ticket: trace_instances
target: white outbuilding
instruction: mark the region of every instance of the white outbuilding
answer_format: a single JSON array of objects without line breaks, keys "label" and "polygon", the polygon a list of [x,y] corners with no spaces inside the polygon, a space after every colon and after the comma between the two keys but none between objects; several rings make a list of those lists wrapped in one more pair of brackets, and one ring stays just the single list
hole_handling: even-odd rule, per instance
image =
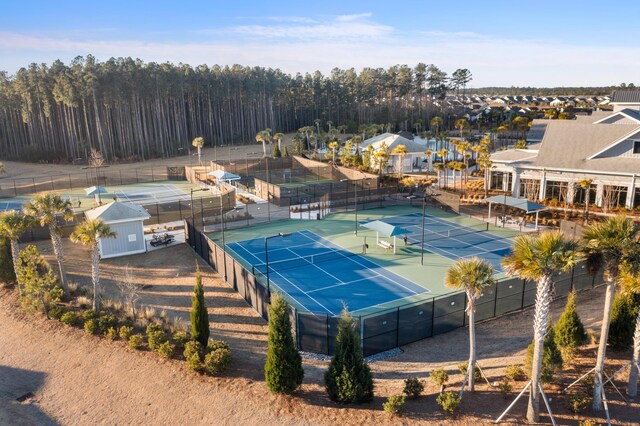
[{"label": "white outbuilding", "polygon": [[116,237],[112,238],[100,239],[99,244],[100,255],[102,259],[147,252],[146,243],[144,237],[144,232],[143,221],[150,218],[149,213],[141,206],[131,203],[127,203],[115,201],[85,212],[85,217],[90,220],[98,219],[102,219],[105,224],[109,225],[112,231],[116,233]]}]

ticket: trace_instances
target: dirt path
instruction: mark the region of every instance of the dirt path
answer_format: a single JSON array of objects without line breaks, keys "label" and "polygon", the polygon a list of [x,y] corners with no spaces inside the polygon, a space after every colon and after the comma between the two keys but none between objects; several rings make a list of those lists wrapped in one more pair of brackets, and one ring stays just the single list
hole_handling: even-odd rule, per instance
[{"label": "dirt path", "polygon": [[[404,347],[404,353],[392,359],[372,364],[377,396],[372,403],[359,406],[340,407],[328,400],[323,389],[323,376],[328,364],[322,361],[304,360],[305,382],[293,398],[271,396],[264,385],[263,368],[266,350],[266,323],[203,264],[205,289],[212,325],[212,337],[228,340],[235,358],[231,370],[221,378],[201,378],[186,372],[181,362],[162,360],[153,353],[129,351],[121,342],[110,342],[38,317],[25,317],[18,311],[15,293],[0,289],[0,424],[205,424],[262,425],[311,424],[315,425],[412,424],[486,424],[496,417],[509,403],[485,384],[479,384],[476,394],[465,397],[459,418],[445,418],[435,402],[436,387],[426,379],[425,396],[416,401],[408,401],[404,416],[390,420],[380,408],[387,396],[401,393],[404,379],[413,375],[425,379],[434,367],[444,367],[451,374],[450,389],[458,388],[462,378],[456,368],[468,355],[468,329],[461,329]],[[126,263],[131,266],[139,283],[147,285],[141,303],[166,310],[171,316],[187,319],[193,282],[192,274],[195,255],[185,244],[141,255],[105,260],[103,264],[105,293],[115,298],[114,284]],[[531,337],[531,311],[523,311],[478,325],[478,359],[492,381],[497,379],[506,365],[520,362]],[[85,248],[65,242],[68,269],[73,281],[89,285],[89,256]],[[579,294],[578,310],[587,328],[597,327],[602,307],[602,288]],[[610,394],[612,411],[618,424],[634,424],[640,408],[637,402],[627,406]],[[557,392],[560,387],[551,385],[552,407],[561,424],[577,424],[576,418],[568,412]],[[566,383],[593,362],[593,346],[582,352],[583,365],[570,370],[562,380]],[[526,404],[522,400],[510,417],[511,421],[522,421]],[[611,366],[621,365],[631,355],[611,353]],[[564,299],[553,304],[553,317],[557,319],[564,303]],[[14,400],[30,391],[36,396],[22,404]],[[47,257],[51,255],[47,241],[38,244]],[[514,391],[519,390],[521,384],[514,384]]]}]

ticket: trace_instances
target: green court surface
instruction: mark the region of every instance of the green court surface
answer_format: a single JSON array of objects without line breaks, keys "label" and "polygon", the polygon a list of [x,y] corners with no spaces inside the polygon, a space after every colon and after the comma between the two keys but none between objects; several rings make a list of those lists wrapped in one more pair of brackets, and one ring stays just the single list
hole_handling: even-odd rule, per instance
[{"label": "green court surface", "polygon": [[[424,265],[421,265],[421,250],[419,245],[405,244],[401,238],[397,238],[397,254],[377,246],[375,232],[362,227],[358,227],[358,236],[354,234],[355,224],[355,212],[330,214],[321,220],[285,220],[238,229],[228,229],[225,234],[225,243],[229,243],[276,235],[281,232],[286,233],[308,230],[351,252],[363,254],[365,236],[368,247],[364,256],[376,264],[429,290],[430,292],[394,301],[356,312],[359,315],[366,315],[379,310],[399,306],[453,292],[444,286],[444,277],[448,268],[454,261],[450,258],[433,253],[425,249],[424,258]],[[359,211],[357,216],[358,222],[383,219],[401,215],[421,213],[421,206],[393,206]],[[427,216],[436,217],[460,226],[469,227],[477,226],[483,223],[476,219],[447,212],[440,209],[427,208]],[[518,232],[495,227],[490,224],[488,233],[496,237],[511,240]],[[251,266],[240,256],[230,250],[227,252],[251,271]],[[207,234],[219,244],[221,236],[219,232]],[[504,274],[497,274],[496,279],[504,278]],[[313,280],[314,276],[309,276],[308,280]]]},{"label": "green court surface", "polygon": [[[109,186],[105,187],[108,193],[100,195],[100,200],[103,204],[113,201],[115,197],[118,201],[127,202],[132,202],[143,205],[147,204],[173,202],[180,200],[188,200],[192,198],[201,198],[210,196],[209,192],[201,191],[194,191],[192,195],[190,190],[200,188],[187,181],[157,181],[151,182],[134,184]],[[71,189],[73,190],[51,191],[59,194],[65,199],[70,200],[74,211],[79,212],[93,208],[98,204],[95,195],[87,196],[84,189]],[[18,209],[32,198],[31,194],[17,197],[0,198],[0,210]]]}]

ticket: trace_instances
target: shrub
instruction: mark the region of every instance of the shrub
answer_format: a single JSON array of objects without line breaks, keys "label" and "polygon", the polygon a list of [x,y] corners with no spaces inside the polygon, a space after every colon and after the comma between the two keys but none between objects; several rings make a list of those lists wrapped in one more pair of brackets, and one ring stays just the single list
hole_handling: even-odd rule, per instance
[{"label": "shrub", "polygon": [[599,426],[595,421],[588,419],[580,421],[579,420],[578,426]]},{"label": "shrub", "polygon": [[185,349],[183,353],[186,361],[186,366],[188,370],[195,372],[201,372],[203,367],[202,365],[202,361],[204,349],[200,343],[195,340],[191,340],[185,345]]},{"label": "shrub", "polygon": [[118,330],[114,327],[110,327],[104,334],[105,338],[109,339],[110,340],[115,340],[118,336]]},{"label": "shrub", "polygon": [[521,381],[525,380],[527,376],[526,376],[525,372],[521,366],[516,364],[513,364],[506,367],[504,373],[505,377],[511,380],[517,381]]},{"label": "shrub", "polygon": [[[476,363],[475,367],[474,378],[476,382],[479,382],[482,378],[481,372],[479,367]],[[468,366],[468,362],[465,362],[458,365],[458,368],[461,374],[464,375],[466,374]]]},{"label": "shrub", "polygon": [[335,345],[335,351],[328,370],[325,375],[325,386],[330,399],[340,403],[355,403],[368,402],[373,399],[373,380],[370,368],[364,361],[359,337],[355,329],[353,320],[345,308],[339,322]]},{"label": "shrub", "polygon": [[120,338],[125,341],[128,341],[131,336],[133,332],[133,327],[124,325],[119,328],[119,329],[118,333]]},{"label": "shrub", "polygon": [[92,319],[97,319],[99,316],[98,312],[94,311],[96,310],[85,310],[81,315],[83,323],[84,322],[85,322]]},{"label": "shrub", "polygon": [[295,346],[291,330],[291,323],[289,317],[289,304],[277,293],[273,293],[269,310],[269,326],[267,359],[265,365],[265,381],[270,391],[275,393],[292,394],[302,383],[304,375],[301,356]]},{"label": "shrub", "polygon": [[154,323],[152,323],[147,326],[146,331],[147,338],[149,347],[151,350],[155,350],[161,345],[168,341],[168,336],[166,331],[160,326]]},{"label": "shrub", "polygon": [[512,390],[512,385],[509,379],[506,376],[502,378],[502,379],[498,384],[498,388],[505,399],[509,396],[508,395]]},{"label": "shrub", "polygon": [[117,329],[118,323],[117,318],[113,315],[105,312],[101,312],[98,321],[99,332],[105,333],[111,328]]},{"label": "shrub", "polygon": [[44,312],[47,316],[49,307],[62,300],[64,293],[63,289],[57,284],[58,281],[56,276],[52,271],[49,265],[33,245],[28,245],[26,248],[20,251],[16,267],[17,280],[22,284],[20,299],[20,303],[23,309],[27,313],[31,313],[39,311]]},{"label": "shrub", "polygon": [[414,399],[420,396],[424,389],[424,384],[416,377],[411,377],[413,378],[408,378],[404,380],[405,385],[403,391],[406,396]]},{"label": "shrub", "polygon": [[50,318],[56,320],[60,320],[62,316],[66,313],[66,308],[62,306],[57,305],[53,305],[49,307],[48,313]]},{"label": "shrub", "polygon": [[211,341],[209,347],[208,346],[209,352],[204,358],[203,368],[211,375],[218,375],[227,369],[231,363],[231,353],[230,349],[226,343],[222,341]]},{"label": "shrub", "polygon": [[430,377],[433,382],[438,386],[440,387],[441,394],[443,390],[445,385],[449,378],[448,374],[444,369],[440,368],[435,370],[434,370],[430,373]]},{"label": "shrub", "polygon": [[[552,327],[549,327],[544,342],[543,354],[542,358],[541,379],[541,383],[548,383],[552,381],[555,371],[562,368],[563,364],[562,356],[555,343],[554,332]],[[531,378],[532,365],[533,361],[534,341],[529,345],[525,359],[525,371],[529,378]]]},{"label": "shrub", "polygon": [[141,349],[144,345],[144,337],[140,334],[130,335],[128,342],[128,347],[131,349]]},{"label": "shrub", "polygon": [[565,402],[568,409],[574,413],[580,413],[586,409],[591,403],[591,399],[583,390],[577,390],[570,393],[565,396]]},{"label": "shrub", "polygon": [[440,393],[436,399],[437,402],[446,413],[453,415],[458,409],[461,399],[457,392],[447,391],[447,392]]},{"label": "shrub", "polygon": [[403,408],[405,404],[405,397],[400,395],[390,396],[387,401],[383,403],[383,408],[385,412],[392,416],[398,414]]},{"label": "shrub", "polygon": [[191,332],[193,339],[198,341],[203,347],[206,346],[209,338],[209,324],[207,308],[205,304],[204,293],[202,282],[202,276],[199,269],[196,274],[196,283],[194,289],[194,293],[192,297],[192,307],[190,315],[191,323]]},{"label": "shrub", "polygon": [[70,311],[65,313],[61,316],[60,321],[64,324],[68,326],[74,326],[78,323],[79,319],[77,314],[73,311]]},{"label": "shrub", "polygon": [[628,295],[620,293],[615,297],[612,308],[610,328],[609,327],[608,343],[614,348],[618,350],[626,350],[633,344],[633,340],[635,321],[634,309],[632,300]]},{"label": "shrub", "polygon": [[100,330],[99,325],[98,319],[92,318],[91,319],[87,319],[84,323],[84,330],[89,334],[94,334],[92,335],[98,334]]},{"label": "shrub", "polygon": [[586,342],[587,336],[585,332],[584,327],[576,310],[576,292],[571,292],[568,297],[564,312],[561,315],[558,321],[554,327],[555,341],[556,345],[561,348],[576,348],[582,345]]},{"label": "shrub", "polygon": [[156,350],[158,354],[164,358],[168,359],[172,357],[174,353],[175,350],[175,346],[168,341],[166,341],[156,347]]},{"label": "shrub", "polygon": [[184,331],[180,331],[173,333],[172,338],[172,339],[177,350],[184,350],[185,345],[190,339],[190,337],[188,333]]}]

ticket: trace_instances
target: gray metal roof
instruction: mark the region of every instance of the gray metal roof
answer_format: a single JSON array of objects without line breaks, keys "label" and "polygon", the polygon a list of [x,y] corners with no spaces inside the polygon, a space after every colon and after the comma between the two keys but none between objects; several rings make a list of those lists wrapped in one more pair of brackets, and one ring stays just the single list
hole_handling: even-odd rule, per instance
[{"label": "gray metal roof", "polygon": [[613,103],[640,103],[640,90],[624,90],[622,91],[615,91],[612,96],[611,101]]},{"label": "gray metal roof", "polygon": [[141,206],[131,203],[124,203],[115,201],[108,204],[100,206],[91,210],[85,211],[85,217],[90,220],[97,219],[102,219],[106,224],[113,222],[119,221],[147,219],[150,217],[149,213]]}]

